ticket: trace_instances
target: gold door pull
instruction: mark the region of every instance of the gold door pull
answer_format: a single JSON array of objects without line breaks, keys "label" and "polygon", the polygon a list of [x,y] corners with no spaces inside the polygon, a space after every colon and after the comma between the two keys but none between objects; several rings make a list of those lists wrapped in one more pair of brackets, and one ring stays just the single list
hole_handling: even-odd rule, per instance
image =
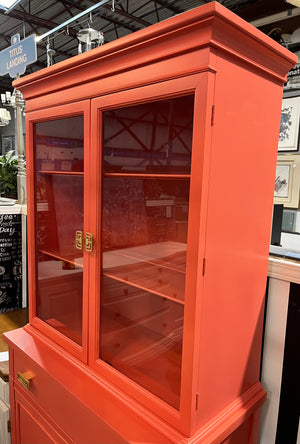
[{"label": "gold door pull", "polygon": [[77,249],[82,250],[83,246],[83,232],[81,231],[76,231],[75,240],[75,245]]},{"label": "gold door pull", "polygon": [[17,379],[23,387],[27,390],[29,390],[31,385],[31,381],[33,377],[33,374],[29,371],[25,372],[22,372],[24,373],[18,372],[17,375]]},{"label": "gold door pull", "polygon": [[92,252],[93,250],[94,245],[94,241],[93,234],[87,232],[85,236],[85,248],[87,252]]}]

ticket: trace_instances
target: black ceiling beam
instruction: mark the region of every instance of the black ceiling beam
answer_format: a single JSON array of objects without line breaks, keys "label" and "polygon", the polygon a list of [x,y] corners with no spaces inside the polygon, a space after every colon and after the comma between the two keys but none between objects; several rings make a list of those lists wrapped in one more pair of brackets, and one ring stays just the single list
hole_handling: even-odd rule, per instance
[{"label": "black ceiling beam", "polygon": [[[34,24],[39,26],[50,30],[53,29],[58,26],[58,24],[54,22],[47,20],[41,18],[18,10],[14,10],[6,14],[5,15],[6,15],[17,20],[26,22],[28,24]],[[76,29],[70,28],[69,29],[69,35],[73,37],[76,37],[77,33]],[[0,13],[4,15],[3,11],[0,11]]]},{"label": "black ceiling beam", "polygon": [[69,9],[69,4],[67,4],[67,2],[63,0],[59,0],[59,3],[61,3],[65,9],[70,15],[72,17],[74,17],[74,15],[70,8]]},{"label": "black ceiling beam", "polygon": [[127,23],[124,23],[121,21],[106,15],[107,14],[101,14],[101,12],[98,14],[97,15],[98,17],[105,20],[109,22],[108,25],[111,24],[115,24],[119,26],[129,30],[132,32],[139,30],[139,29]]},{"label": "black ceiling beam", "polygon": [[[115,7],[114,11],[111,10],[111,6],[109,6],[105,4],[100,7],[103,8],[126,18],[132,21],[140,24],[143,26],[147,26],[151,25],[151,23],[147,21],[128,13],[122,9]],[[61,2],[66,8],[69,6],[75,7],[79,10],[82,11],[85,10],[77,4],[73,4],[70,0],[60,0],[60,4]],[[120,22],[112,22],[116,24],[122,23]],[[92,3],[96,3],[96,1],[92,0]],[[107,20],[107,16],[105,16],[106,21]]]},{"label": "black ceiling beam", "polygon": [[[71,54],[66,53],[58,50],[55,50],[57,55],[61,55],[62,57],[67,58],[71,57]],[[34,27],[30,22],[29,24],[36,34],[38,34],[38,29]],[[46,46],[43,47],[43,44],[41,43],[37,46],[40,48],[45,50],[46,53]],[[35,62],[35,65],[39,66],[39,62]],[[46,65],[42,63],[41,66],[41,67],[45,67]],[[23,7],[22,8],[25,14],[26,13]],[[53,21],[51,20],[50,20],[51,22]]]},{"label": "black ceiling beam", "polygon": [[[145,20],[128,13],[120,9],[116,8],[115,7],[114,13],[116,13],[130,20],[138,23],[142,25],[143,26],[150,26],[151,24],[151,23]],[[104,8],[110,10],[112,9],[107,5],[103,5]]]},{"label": "black ceiling beam", "polygon": [[8,36],[2,33],[0,33],[0,38],[4,40],[10,45],[11,45],[11,37]]},{"label": "black ceiling beam", "polygon": [[[66,9],[69,8],[69,7],[79,9],[77,10],[82,11],[87,8],[84,8],[80,5],[81,1],[74,2],[70,0],[59,0],[65,7]],[[95,3],[97,2],[93,2],[91,3]]]},{"label": "black ceiling beam", "polygon": [[[28,23],[31,28],[34,32],[34,33],[38,33],[37,28],[35,26],[34,27],[32,23]],[[25,14],[26,14],[26,10],[24,9],[22,5],[19,5],[21,9],[22,9]]]},{"label": "black ceiling beam", "polygon": [[161,0],[153,0],[154,2],[154,3],[158,4],[163,7],[177,14],[180,14],[184,12],[186,10],[176,7],[175,7],[169,4],[165,1]]}]

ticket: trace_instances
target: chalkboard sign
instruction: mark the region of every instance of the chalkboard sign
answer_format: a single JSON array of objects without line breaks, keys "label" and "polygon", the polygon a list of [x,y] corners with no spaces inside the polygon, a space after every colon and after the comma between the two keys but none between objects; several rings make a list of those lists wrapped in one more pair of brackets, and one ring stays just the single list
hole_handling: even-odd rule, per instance
[{"label": "chalkboard sign", "polygon": [[22,308],[22,241],[21,218],[21,214],[0,214],[0,313],[21,308]]}]

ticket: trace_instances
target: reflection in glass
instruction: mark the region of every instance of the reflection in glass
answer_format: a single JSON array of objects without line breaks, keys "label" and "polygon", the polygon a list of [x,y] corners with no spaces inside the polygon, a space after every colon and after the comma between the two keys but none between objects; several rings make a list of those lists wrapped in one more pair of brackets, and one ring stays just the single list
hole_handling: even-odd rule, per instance
[{"label": "reflection in glass", "polygon": [[188,222],[193,104],[193,96],[189,96],[111,111],[103,112],[104,170],[102,186],[102,258],[100,332],[100,358],[175,408],[179,410],[180,398],[186,265],[186,257]]},{"label": "reflection in glass", "polygon": [[82,344],[82,313],[83,269],[82,251],[76,249],[76,232],[83,229],[83,151],[83,116],[38,123],[35,126],[35,161],[36,165],[35,184],[36,258],[37,316],[66,336],[78,343]]},{"label": "reflection in glass", "polygon": [[103,246],[103,254],[101,316],[101,358],[178,409],[179,404],[185,280],[187,225],[189,190],[189,179],[145,179],[108,177],[104,179],[103,188],[102,240]]},{"label": "reflection in glass", "polygon": [[179,394],[181,374],[181,363],[183,320],[183,305],[159,296],[140,288],[109,278],[104,273],[103,282],[103,291],[101,325],[101,358],[120,371],[176,408],[179,408]]},{"label": "reflection in glass", "polygon": [[36,171],[71,171],[76,172],[83,171],[84,160],[83,155],[83,116],[75,116],[57,120],[42,122],[35,125],[35,138],[36,160]]},{"label": "reflection in glass", "polygon": [[112,273],[116,278],[128,281],[135,285],[142,285],[160,294],[184,302],[184,296],[186,251],[189,190],[189,179],[159,179],[117,178],[104,178],[103,191],[102,242],[105,253],[103,257],[103,270],[107,273]]},{"label": "reflection in glass", "polygon": [[82,252],[76,249],[75,242],[75,232],[83,229],[83,176],[64,175],[62,174],[57,175],[40,173],[36,175],[36,225],[37,247],[39,251],[42,250],[60,257],[64,259],[73,259],[82,255]]},{"label": "reflection in glass", "polygon": [[82,327],[82,290],[83,272],[82,265],[71,262],[59,260],[51,256],[40,254],[37,270],[37,313],[38,317],[69,338],[80,344],[82,343],[81,333]]},{"label": "reflection in glass", "polygon": [[167,174],[174,173],[190,173],[193,112],[193,95],[177,98],[108,111],[103,114],[104,140],[104,172],[159,172]]}]

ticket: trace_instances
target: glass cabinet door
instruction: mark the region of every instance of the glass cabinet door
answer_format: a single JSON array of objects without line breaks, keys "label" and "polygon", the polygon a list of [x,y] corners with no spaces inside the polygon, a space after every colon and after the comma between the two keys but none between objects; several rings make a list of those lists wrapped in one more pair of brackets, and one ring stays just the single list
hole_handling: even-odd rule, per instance
[{"label": "glass cabinet door", "polygon": [[83,287],[83,213],[84,169],[84,119],[83,115],[60,118],[35,123],[33,127],[34,134],[35,192],[35,233],[36,277],[36,316],[58,331],[78,344],[82,346],[82,309]]},{"label": "glass cabinet door", "polygon": [[102,215],[101,219],[102,235],[102,252],[99,357],[119,371],[175,408],[179,410],[180,398],[186,266],[192,138],[194,97],[189,95],[171,99],[108,110],[102,112]]}]

